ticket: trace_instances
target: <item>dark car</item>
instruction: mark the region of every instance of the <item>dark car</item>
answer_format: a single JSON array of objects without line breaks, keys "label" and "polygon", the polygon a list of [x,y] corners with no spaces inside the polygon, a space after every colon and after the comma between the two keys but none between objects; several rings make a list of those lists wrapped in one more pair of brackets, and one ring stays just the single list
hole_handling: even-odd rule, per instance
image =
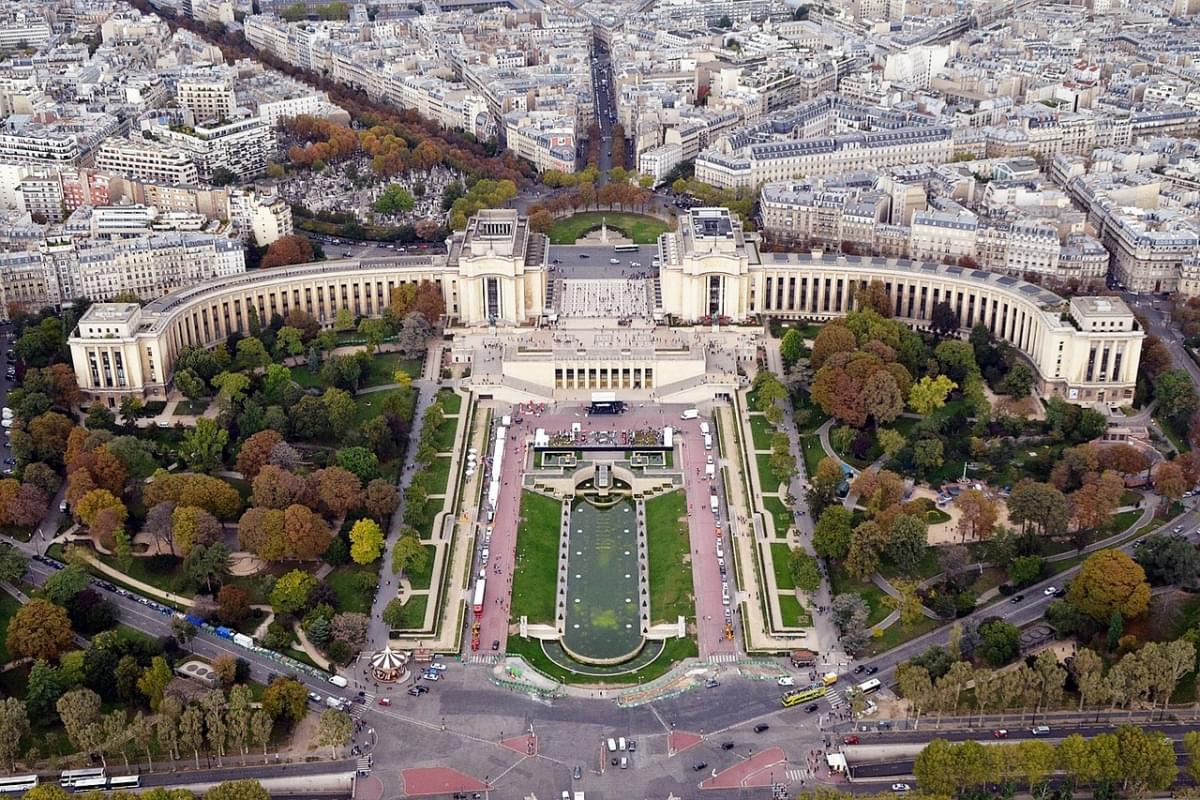
[{"label": "dark car", "polygon": [[615,767],[619,765],[619,758],[617,757],[612,757],[610,762],[611,766]]},{"label": "dark car", "polygon": [[418,697],[423,693],[418,690],[418,687],[413,687],[408,690],[408,694],[411,696]]},{"label": "dark car", "polygon": [[734,748],[735,744],[733,741],[726,741],[721,744],[721,750],[730,750]]},{"label": "dark car", "polygon": [[493,640],[491,647],[491,651],[498,651],[500,644],[499,640]]},{"label": "dark car", "polygon": [[580,765],[576,765],[573,772],[573,780],[582,780],[582,769]]},{"label": "dark car", "polygon": [[1016,594],[1010,598],[1010,603],[1015,604],[1019,603],[1024,600],[1024,594]]},{"label": "dark car", "polygon": [[876,666],[870,666],[865,669],[867,675],[873,675],[879,671],[879,668]]},{"label": "dark car", "polygon": [[709,765],[705,762],[698,762],[692,766],[694,771],[701,771],[707,768]]},{"label": "dark car", "polygon": [[770,728],[769,724],[765,723],[760,723],[753,727],[754,733],[761,733],[766,731]]},{"label": "dark car", "polygon": [[853,669],[854,674],[858,674],[862,673],[865,669],[864,665],[860,664]]},{"label": "dark car", "polygon": [[813,703],[809,705],[805,709],[807,713],[815,713],[818,709],[818,703]]},{"label": "dark car", "polygon": [[1066,588],[1061,588],[1056,590],[1052,595],[1056,598],[1063,598],[1066,594]]}]

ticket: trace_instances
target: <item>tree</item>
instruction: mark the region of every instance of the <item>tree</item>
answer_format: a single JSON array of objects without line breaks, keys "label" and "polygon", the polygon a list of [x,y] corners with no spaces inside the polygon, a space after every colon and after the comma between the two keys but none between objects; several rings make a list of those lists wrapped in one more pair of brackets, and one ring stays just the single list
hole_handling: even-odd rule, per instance
[{"label": "tree", "polygon": [[837,460],[825,455],[818,464],[817,470],[811,478],[811,488],[808,498],[813,514],[820,514],[833,503],[839,486],[844,479],[843,472]]},{"label": "tree", "polygon": [[70,604],[78,594],[91,585],[91,578],[87,571],[79,564],[73,563],[51,575],[44,583],[42,589],[43,596],[51,602],[64,608]]},{"label": "tree", "polygon": [[337,465],[353,473],[364,483],[371,481],[378,477],[379,464],[377,456],[365,447],[355,446],[339,449],[336,454],[335,458]]},{"label": "tree", "polygon": [[987,661],[994,666],[1004,665],[1016,657],[1019,649],[1019,643],[1020,631],[1016,626],[998,619],[993,619],[985,622],[979,627],[981,642],[980,652]]},{"label": "tree", "polygon": [[1012,521],[1022,525],[1022,531],[1030,534],[1039,532],[1046,536],[1055,536],[1064,533],[1070,516],[1065,496],[1055,487],[1026,478],[1017,483],[1008,499],[1009,516]]},{"label": "tree", "polygon": [[204,793],[203,800],[270,800],[270,793],[256,780],[234,780],[218,784]]},{"label": "tree", "polygon": [[22,738],[30,731],[30,725],[25,706],[20,700],[14,697],[8,697],[0,702],[0,762],[5,763],[10,771],[15,770],[15,762],[17,757],[21,752],[20,746]]},{"label": "tree", "polygon": [[193,469],[203,472],[214,471],[222,465],[224,447],[228,444],[228,432],[213,419],[202,417],[197,419],[195,427],[185,434],[180,444],[180,454]]},{"label": "tree", "polygon": [[192,506],[176,506],[172,515],[172,535],[175,547],[179,554],[186,557],[191,553],[194,547],[207,547],[220,540],[223,535],[223,529],[219,521],[204,509]]},{"label": "tree", "polygon": [[90,689],[82,688],[67,692],[59,698],[55,706],[59,716],[62,721],[68,737],[78,747],[82,748],[86,729],[98,720],[102,702],[100,696]]},{"label": "tree", "polygon": [[305,686],[292,678],[277,678],[268,685],[262,696],[262,708],[274,721],[285,720],[295,723],[303,719],[308,710],[308,695]]},{"label": "tree", "polygon": [[957,384],[945,375],[940,375],[933,377],[925,376],[913,384],[909,391],[909,405],[914,412],[926,417],[945,405],[946,398],[953,389],[957,388]]},{"label": "tree", "polygon": [[289,555],[302,560],[312,560],[318,558],[328,548],[332,534],[325,522],[310,509],[302,505],[290,505],[284,512],[284,528],[287,534]]},{"label": "tree", "polygon": [[9,545],[1,545],[0,550],[0,581],[12,583],[22,579],[27,569],[28,560],[19,550]]},{"label": "tree", "polygon": [[230,584],[222,587],[217,595],[218,611],[219,618],[222,623],[235,626],[247,617],[251,611],[249,596],[246,591],[237,586]]},{"label": "tree", "polygon": [[314,493],[324,509],[335,517],[341,517],[362,505],[363,497],[360,480],[352,472],[337,466],[331,466],[313,473],[311,480],[315,487]]},{"label": "tree", "polygon": [[68,615],[65,609],[46,600],[34,598],[20,608],[9,622],[6,635],[6,646],[11,653],[23,657],[53,662],[75,645]]},{"label": "tree", "polygon": [[927,534],[928,526],[925,520],[914,514],[901,514],[895,518],[887,535],[886,552],[890,560],[906,575],[915,575],[925,555],[928,544]]},{"label": "tree", "polygon": [[821,574],[816,559],[799,548],[791,548],[789,556],[788,565],[789,571],[797,587],[806,592],[815,592],[821,585]]},{"label": "tree", "polygon": [[316,584],[316,580],[311,574],[298,570],[292,570],[279,578],[275,583],[270,595],[271,606],[279,613],[288,614],[294,614],[304,607],[308,601],[309,596]]},{"label": "tree", "polygon": [[350,742],[353,728],[353,721],[349,714],[343,711],[335,709],[330,709],[323,712],[319,721],[318,736],[320,744],[330,747],[331,758],[337,758],[337,750]]},{"label": "tree", "polygon": [[38,659],[32,667],[27,681],[26,696],[26,707],[29,718],[40,720],[51,720],[56,712],[55,705],[63,693],[64,689],[57,670],[44,661]]},{"label": "tree", "polygon": [[106,406],[99,402],[94,402],[89,406],[85,420],[86,427],[90,430],[112,430],[115,426],[116,418],[112,411]]},{"label": "tree", "polygon": [[1155,536],[1149,537],[1135,548],[1133,555],[1138,564],[1142,566],[1151,585],[1193,585],[1200,574],[1200,553],[1185,538],[1173,536]]},{"label": "tree", "polygon": [[783,337],[780,343],[780,353],[786,367],[789,368],[797,362],[802,356],[804,350],[803,337],[796,328],[789,328]]},{"label": "tree", "polygon": [[378,520],[385,520],[395,512],[399,500],[398,493],[394,485],[388,481],[376,478],[367,483],[364,499],[364,508],[371,516]]},{"label": "tree", "polygon": [[819,556],[840,560],[845,558],[849,550],[851,538],[851,512],[841,505],[835,505],[823,510],[815,527],[812,540],[814,549]]},{"label": "tree", "polygon": [[382,551],[384,543],[384,534],[377,523],[368,519],[360,519],[355,523],[350,532],[351,548],[351,557],[357,564],[369,564],[378,559]]},{"label": "tree", "polygon": [[260,709],[254,712],[251,718],[251,734],[253,738],[263,749],[264,759],[265,764],[267,760],[267,746],[270,741],[273,724],[273,720],[269,714],[265,711]]},{"label": "tree", "polygon": [[1184,421],[1200,407],[1200,401],[1188,373],[1182,369],[1173,369],[1161,373],[1154,381],[1154,392],[1158,412],[1167,418],[1179,422]]},{"label": "tree", "polygon": [[411,534],[403,535],[398,539],[392,551],[392,570],[394,574],[400,574],[412,570],[423,569],[428,562],[429,552],[418,536]]},{"label": "tree", "polygon": [[281,237],[270,244],[259,266],[263,269],[309,262],[314,261],[314,253],[310,242],[305,236],[296,234]]},{"label": "tree", "polygon": [[270,428],[253,434],[244,441],[236,459],[236,467],[246,480],[253,481],[257,476],[262,468],[268,464],[273,449],[284,441],[280,433]]},{"label": "tree", "polygon": [[944,447],[941,439],[933,438],[923,438],[915,444],[913,450],[913,462],[919,468],[927,472],[940,468],[944,462]]},{"label": "tree", "polygon": [[1173,502],[1180,499],[1190,486],[1184,475],[1180,465],[1173,461],[1161,462],[1153,469],[1153,484],[1156,492],[1169,501]]},{"label": "tree", "polygon": [[267,464],[260,468],[252,483],[251,501],[256,507],[282,510],[294,504],[304,502],[308,497],[309,487],[304,479],[274,464]]},{"label": "tree", "polygon": [[854,333],[847,327],[843,321],[834,321],[822,327],[815,340],[810,357],[810,365],[813,370],[819,370],[828,358],[836,353],[850,353],[856,350],[858,346],[858,340]]},{"label": "tree", "polygon": [[173,678],[173,674],[164,657],[156,655],[152,660],[150,665],[144,671],[137,683],[138,690],[147,698],[152,710],[158,711],[162,705],[164,693],[167,686]]},{"label": "tree", "polygon": [[204,584],[210,594],[213,590],[213,583],[222,581],[229,572],[229,565],[230,553],[228,547],[222,542],[218,541],[208,546],[198,545],[194,547],[182,564],[183,571],[190,581],[196,584]]},{"label": "tree", "polygon": [[1098,622],[1106,621],[1115,612],[1120,613],[1125,620],[1138,616],[1148,608],[1150,599],[1150,587],[1146,580],[1145,571],[1129,556],[1120,550],[1104,549],[1093,554],[1084,561],[1076,578],[1072,581],[1066,598],[1069,604]]},{"label": "tree", "polygon": [[906,443],[905,437],[899,432],[892,429],[882,428],[877,430],[876,435],[876,440],[884,454],[889,458],[893,458],[902,450]]},{"label": "tree", "polygon": [[1170,738],[1157,731],[1148,732],[1134,726],[1128,725],[1121,727],[1116,734],[1119,753],[1119,766],[1124,778],[1124,786],[1136,797],[1148,791],[1163,791],[1174,783],[1178,770],[1173,742]]},{"label": "tree", "polygon": [[888,594],[884,599],[885,605],[899,612],[901,624],[906,626],[914,623],[924,615],[916,581],[896,579],[891,582],[896,591],[896,595]]},{"label": "tree", "polygon": [[1044,560],[1039,555],[1017,557],[1007,564],[1007,572],[1009,579],[1014,585],[1019,587],[1031,584],[1040,577],[1044,568]]},{"label": "tree", "polygon": [[193,750],[196,768],[200,769],[199,756],[199,750],[204,746],[204,713],[199,705],[190,705],[184,709],[179,721],[179,736],[182,747]]}]

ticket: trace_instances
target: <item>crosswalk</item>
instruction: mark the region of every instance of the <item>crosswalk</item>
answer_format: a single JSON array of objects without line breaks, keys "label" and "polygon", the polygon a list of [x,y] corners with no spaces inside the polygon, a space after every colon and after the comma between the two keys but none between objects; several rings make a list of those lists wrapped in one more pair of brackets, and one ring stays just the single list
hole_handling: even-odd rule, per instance
[{"label": "crosswalk", "polygon": [[348,713],[355,719],[361,719],[365,713],[366,705],[361,703],[352,703]]},{"label": "crosswalk", "polygon": [[739,655],[736,653],[721,653],[717,654],[709,655],[708,661],[711,663],[736,663],[739,659]]},{"label": "crosswalk", "polygon": [[370,770],[371,770],[372,760],[370,756],[362,756],[357,759],[356,770],[363,775],[369,774]]},{"label": "crosswalk", "polygon": [[845,704],[845,700],[840,690],[832,690],[826,693],[826,697],[832,708],[836,709]]},{"label": "crosswalk", "polygon": [[468,657],[467,663],[474,664],[496,664],[499,660],[500,656],[491,654],[482,654],[476,653]]},{"label": "crosswalk", "polygon": [[786,778],[789,783],[797,783],[807,776],[806,770],[802,769],[793,768],[786,770]]}]

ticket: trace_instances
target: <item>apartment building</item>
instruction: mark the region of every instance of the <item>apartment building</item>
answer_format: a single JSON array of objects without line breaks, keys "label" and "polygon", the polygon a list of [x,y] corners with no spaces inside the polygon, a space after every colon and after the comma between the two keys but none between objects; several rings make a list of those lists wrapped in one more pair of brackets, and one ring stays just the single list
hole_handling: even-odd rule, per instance
[{"label": "apartment building", "polygon": [[136,180],[168,184],[196,184],[199,180],[199,172],[196,164],[182,148],[163,144],[141,137],[130,139],[112,139],[101,145],[96,156],[95,164],[96,170]]},{"label": "apartment building", "polygon": [[194,163],[201,179],[209,182],[217,170],[225,169],[233,173],[240,181],[260,176],[277,153],[275,131],[259,117],[244,117],[236,120],[199,123],[192,128],[170,126],[158,121],[143,124],[153,135],[167,145],[178,148]]},{"label": "apartment building", "polygon": [[512,112],[504,117],[507,147],[516,155],[531,162],[540,173],[550,169],[572,174],[576,169],[576,145],[574,120],[552,112]]},{"label": "apartment building", "polygon": [[192,123],[234,119],[236,115],[237,105],[233,82],[228,76],[191,76],[180,78],[176,84],[175,95],[176,103],[190,114]]}]

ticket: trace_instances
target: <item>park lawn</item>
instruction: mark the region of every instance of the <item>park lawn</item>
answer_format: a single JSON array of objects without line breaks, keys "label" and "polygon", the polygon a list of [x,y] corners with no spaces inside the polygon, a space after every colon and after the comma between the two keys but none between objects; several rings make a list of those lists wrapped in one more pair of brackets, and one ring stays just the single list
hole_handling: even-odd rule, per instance
[{"label": "park lawn", "polygon": [[1186,430],[1180,430],[1174,420],[1155,417],[1155,420],[1167,438],[1179,453],[1187,452],[1190,449],[1186,442]]},{"label": "park lawn", "polygon": [[574,215],[557,221],[548,233],[552,244],[566,245],[573,244],[581,237],[592,230],[598,229],[605,223],[609,229],[619,230],[636,244],[654,244],[660,235],[670,229],[666,222],[653,217],[638,214],[614,212],[588,212]]},{"label": "park lawn", "polygon": [[186,595],[191,593],[182,590],[180,568],[182,560],[169,556],[135,557],[128,572],[123,570],[114,556],[91,551],[98,560],[135,580],[143,582],[161,590]]},{"label": "park lawn", "polygon": [[652,624],[675,621],[680,615],[689,618],[694,615],[693,580],[689,552],[690,541],[686,521],[686,501],[682,491],[676,491],[646,500],[648,578],[650,595]]},{"label": "park lawn", "polygon": [[436,394],[436,401],[442,407],[445,414],[456,414],[460,413],[462,400],[461,396],[451,390],[443,389]]},{"label": "park lawn", "polygon": [[524,616],[533,624],[553,624],[554,618],[555,598],[559,557],[561,502],[537,493],[524,491],[521,498],[520,517],[516,547],[516,563],[513,576],[511,616],[514,620]]},{"label": "park lawn", "polygon": [[802,391],[792,395],[793,411],[796,416],[797,428],[801,433],[813,433],[831,417],[820,406],[813,404],[807,394]]},{"label": "park lawn", "polygon": [[796,597],[790,593],[781,593],[778,598],[783,624],[787,626],[812,627],[812,617]]},{"label": "park lawn", "polygon": [[916,569],[914,576],[903,575],[895,564],[885,558],[881,563],[879,573],[890,580],[896,578],[908,578],[913,577],[921,579],[931,577],[939,573],[940,569],[937,563],[937,547],[929,546],[925,550],[924,554]]},{"label": "park lawn", "polygon": [[999,586],[1007,581],[1007,574],[1005,570],[998,567],[987,567],[978,575],[970,587],[970,591],[974,592],[977,596],[981,596],[985,592]]},{"label": "park lawn", "polygon": [[458,417],[448,417],[443,420],[436,430],[433,440],[435,446],[440,453],[448,453],[452,450],[456,430],[458,422]]},{"label": "park lawn", "polygon": [[764,415],[758,414],[751,414],[750,419],[750,424],[755,450],[770,450],[772,445],[771,440],[776,432],[775,428],[771,424]]},{"label": "park lawn", "polygon": [[429,595],[411,595],[408,600],[401,608],[401,618],[398,630],[423,628],[424,624]]},{"label": "park lawn", "polygon": [[424,364],[422,360],[407,358],[398,353],[382,353],[374,356],[371,360],[369,368],[362,380],[361,387],[370,387],[391,384],[395,383],[395,374],[397,370],[401,370],[408,374],[411,378],[416,379],[421,376]]},{"label": "park lawn", "polygon": [[1111,536],[1125,531],[1140,518],[1142,511],[1135,509],[1112,515],[1105,524],[1104,536]]},{"label": "park lawn", "polygon": [[777,588],[783,590],[791,590],[795,588],[795,582],[789,567],[789,560],[791,552],[790,546],[785,543],[773,542],[770,546],[774,576]]},{"label": "park lawn", "polygon": [[771,455],[770,453],[755,453],[755,461],[758,472],[761,489],[764,493],[774,493],[778,491],[783,482],[776,474],[774,470],[769,463]]},{"label": "park lawn", "polygon": [[1119,503],[1122,506],[1136,506],[1142,501],[1143,495],[1139,492],[1127,489],[1122,494]]},{"label": "park lawn", "polygon": [[948,513],[935,507],[926,510],[925,515],[927,524],[932,525],[945,523],[953,519]]},{"label": "park lawn", "polygon": [[431,581],[436,551],[436,547],[431,544],[423,545],[427,552],[427,557],[424,564],[420,569],[412,568],[408,569],[404,574],[408,578],[413,589],[429,589],[431,586]]},{"label": "park lawn", "polygon": [[443,508],[443,499],[427,499],[425,502],[425,516],[428,521],[417,529],[419,538],[423,540],[431,540],[437,515]]},{"label": "park lawn", "polygon": [[186,399],[177,403],[174,413],[177,415],[192,416],[201,416],[211,404],[211,398],[202,398],[196,401]]},{"label": "park lawn", "polygon": [[[0,592],[0,631],[7,631],[8,625],[11,619],[21,607],[21,603],[14,597],[6,592]],[[4,641],[0,639],[0,664],[8,663],[10,656]]]},{"label": "park lawn", "polygon": [[883,631],[883,635],[879,637],[872,637],[867,653],[873,656],[886,651],[925,634],[937,628],[940,623],[927,617],[922,617],[910,625],[906,626],[898,622]]},{"label": "park lawn", "polygon": [[373,593],[364,591],[356,576],[360,574],[369,574],[377,585],[379,580],[378,569],[378,560],[373,566],[343,566],[335,568],[324,580],[332,588],[337,597],[339,612],[347,612],[370,613]]},{"label": "park lawn", "polygon": [[290,367],[290,372],[292,381],[301,387],[306,389],[311,388],[324,389],[328,385],[323,381],[319,370],[316,372],[310,371],[306,363]]},{"label": "park lawn", "polygon": [[541,641],[535,638],[523,639],[517,636],[510,636],[507,641],[506,654],[521,657],[536,671],[554,680],[565,683],[580,682],[590,685],[627,685],[648,682],[662,676],[681,660],[698,657],[697,641],[692,637],[667,639],[664,643],[663,650],[656,659],[639,670],[610,676],[582,676],[567,669],[550,660],[543,651]]},{"label": "park lawn", "polygon": [[920,418],[902,416],[887,425],[883,426],[894,430],[902,434],[907,439],[909,439],[914,428],[920,422]]},{"label": "park lawn", "polygon": [[818,435],[814,434],[802,436],[800,443],[804,458],[806,474],[809,481],[811,481],[821,460],[826,456]]},{"label": "park lawn", "polygon": [[386,399],[401,392],[399,388],[385,390],[356,395],[354,399],[357,409],[350,425],[351,429],[361,429],[366,422],[379,415]]},{"label": "park lawn", "polygon": [[773,496],[764,496],[762,500],[764,510],[770,514],[774,521],[775,536],[779,538],[785,537],[789,529],[793,524],[791,511],[786,506],[780,498]]},{"label": "park lawn", "polygon": [[868,625],[873,626],[887,617],[892,611],[884,602],[884,592],[871,582],[860,582],[852,578],[841,565],[836,565],[829,570],[829,578],[831,586],[831,594],[835,597],[840,594],[849,593],[860,595],[869,607]]},{"label": "park lawn", "polygon": [[432,494],[444,494],[447,490],[449,478],[451,460],[451,456],[437,456],[426,470],[428,490]]}]

